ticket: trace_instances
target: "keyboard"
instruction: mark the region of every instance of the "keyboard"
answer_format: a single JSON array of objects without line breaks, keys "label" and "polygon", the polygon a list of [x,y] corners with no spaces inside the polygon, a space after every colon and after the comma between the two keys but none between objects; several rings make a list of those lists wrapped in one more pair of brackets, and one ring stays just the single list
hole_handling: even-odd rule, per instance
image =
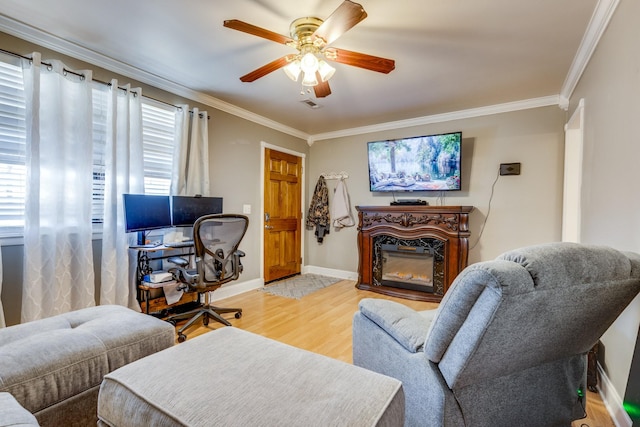
[{"label": "keyboard", "polygon": [[149,244],[137,245],[131,246],[131,248],[138,249],[149,249],[159,247],[161,244],[161,242],[155,241],[157,242],[147,243]]},{"label": "keyboard", "polygon": [[170,248],[180,248],[189,247],[194,245],[194,242],[191,240],[187,241],[175,242],[170,242],[164,243],[164,246]]}]

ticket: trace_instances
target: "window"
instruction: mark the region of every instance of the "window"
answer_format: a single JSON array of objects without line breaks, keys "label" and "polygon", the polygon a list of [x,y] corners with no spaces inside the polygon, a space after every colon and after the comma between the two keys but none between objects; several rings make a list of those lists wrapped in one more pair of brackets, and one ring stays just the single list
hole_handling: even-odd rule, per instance
[{"label": "window", "polygon": [[144,165],[144,180],[145,194],[158,195],[169,195],[171,182],[174,153],[175,107],[162,104],[143,97],[142,106],[143,147]]},{"label": "window", "polygon": [[[9,56],[1,55],[0,60],[0,237],[10,237],[21,236],[23,232],[25,207],[26,168],[25,163],[26,134],[25,117],[26,113],[22,72],[19,63]],[[146,194],[168,195],[170,190],[174,153],[175,108],[143,97],[142,104],[143,148],[144,164],[144,182]],[[104,218],[103,203],[104,199],[105,177],[107,93],[99,82],[93,92],[93,139],[94,145],[93,170],[92,223],[101,224]]]},{"label": "window", "polygon": [[26,135],[25,112],[25,104],[22,71],[21,66],[8,62],[0,61],[0,235],[22,235],[24,223],[26,171],[25,162]]}]

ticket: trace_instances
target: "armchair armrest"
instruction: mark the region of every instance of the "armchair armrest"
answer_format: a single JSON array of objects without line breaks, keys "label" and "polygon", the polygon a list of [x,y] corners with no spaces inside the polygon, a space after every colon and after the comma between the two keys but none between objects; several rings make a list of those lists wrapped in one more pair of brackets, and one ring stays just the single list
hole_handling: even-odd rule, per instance
[{"label": "armchair armrest", "polygon": [[415,353],[422,350],[430,327],[431,322],[435,314],[436,310],[428,310],[423,312],[419,312],[396,302],[387,300],[365,298],[359,302],[359,309],[362,314],[376,324],[397,341],[408,351]]}]

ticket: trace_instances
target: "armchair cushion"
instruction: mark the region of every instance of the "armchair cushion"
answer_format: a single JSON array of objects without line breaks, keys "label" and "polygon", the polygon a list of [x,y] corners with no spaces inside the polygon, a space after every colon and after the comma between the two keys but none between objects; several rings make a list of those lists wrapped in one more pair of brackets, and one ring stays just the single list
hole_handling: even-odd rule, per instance
[{"label": "armchair cushion", "polygon": [[384,330],[403,346],[408,351],[415,353],[421,350],[431,322],[437,310],[428,310],[420,312],[415,311],[408,307],[393,301],[378,299],[362,299],[359,304],[360,312]]},{"label": "armchair cushion", "polygon": [[34,415],[21,406],[10,393],[4,392],[0,392],[0,427],[18,427],[37,426],[39,425]]}]

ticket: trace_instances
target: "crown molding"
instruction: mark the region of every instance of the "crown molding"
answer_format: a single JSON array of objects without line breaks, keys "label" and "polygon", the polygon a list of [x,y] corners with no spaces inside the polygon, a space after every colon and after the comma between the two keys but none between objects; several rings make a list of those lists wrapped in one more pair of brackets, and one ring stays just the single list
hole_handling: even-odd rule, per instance
[{"label": "crown molding", "polygon": [[348,129],[337,131],[311,135],[307,141],[310,146],[317,141],[349,136],[424,125],[438,123],[484,116],[528,109],[558,105],[560,104],[560,99],[558,95],[549,96],[482,107],[440,114],[378,124],[374,125]]},{"label": "crown molding", "polygon": [[619,3],[619,0],[599,0],[590,21],[560,92],[561,98],[566,100],[570,99],[581,77],[612,17]]},{"label": "crown molding", "polygon": [[284,133],[305,140],[310,136],[306,133],[256,114],[206,94],[191,89],[159,76],[106,56],[25,24],[0,14],[0,30],[14,36],[46,48],[139,81],[162,90],[181,96],[239,117]]}]

